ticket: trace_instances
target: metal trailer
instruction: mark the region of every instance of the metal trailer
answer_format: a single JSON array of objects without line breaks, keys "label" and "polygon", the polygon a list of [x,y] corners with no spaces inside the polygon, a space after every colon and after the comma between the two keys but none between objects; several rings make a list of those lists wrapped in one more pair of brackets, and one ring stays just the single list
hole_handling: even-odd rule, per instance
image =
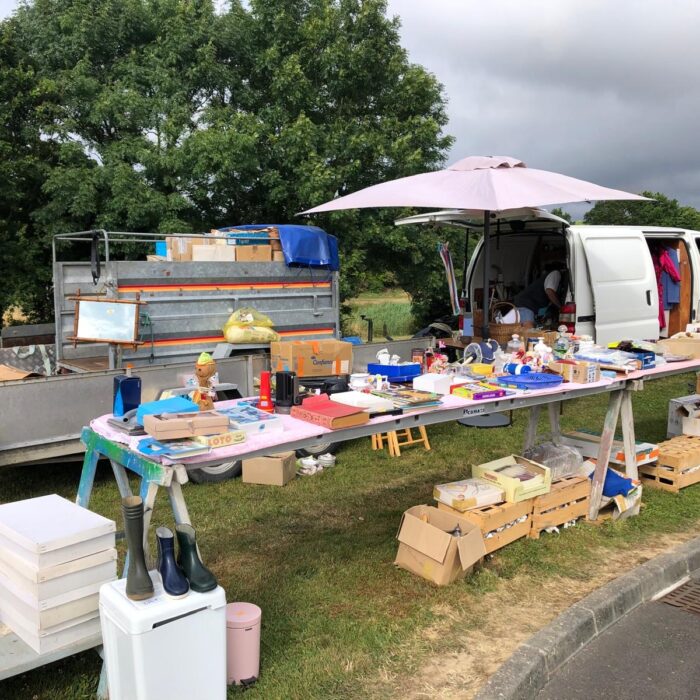
[{"label": "metal trailer", "polygon": [[[58,366],[77,372],[119,368],[125,363],[141,366],[150,364],[192,361],[203,351],[212,352],[218,343],[225,343],[222,328],[233,311],[242,307],[250,306],[270,317],[282,340],[340,338],[338,273],[322,269],[288,267],[284,262],[179,262],[115,260],[113,254],[115,247],[153,245],[164,236],[155,234],[134,234],[100,231],[57,235],[54,239],[53,256],[54,301],[56,328],[56,356]],[[142,344],[136,351],[103,344],[82,343],[76,346],[69,339],[74,333],[74,301],[70,298],[78,294],[117,299],[139,299],[146,303],[140,311]],[[90,244],[92,262],[59,261],[59,247],[68,243]],[[264,350],[268,345],[237,345],[237,351]],[[182,234],[196,240],[204,236]]]},{"label": "metal trailer", "polygon": [[[247,305],[269,315],[283,339],[314,339],[340,336],[338,274],[322,270],[288,268],[284,263],[242,263],[135,261],[115,260],[112,255],[115,241],[153,245],[154,241],[164,237],[156,234],[117,234],[101,231],[58,235],[54,241],[54,292],[56,331],[56,365],[68,374],[0,383],[0,467],[66,458],[82,453],[80,431],[92,418],[110,412],[114,379],[126,362],[135,365],[142,382],[142,400],[153,400],[162,388],[181,387],[192,372],[192,364],[201,351],[213,352],[223,339],[221,328],[233,310]],[[134,298],[137,293],[146,304],[142,311],[142,342],[137,351],[118,352],[104,344],[72,344],[74,302],[68,299],[80,291],[81,295],[99,295],[108,298]],[[237,384],[242,395],[254,394],[253,377],[269,366],[269,345],[235,346],[234,356],[217,359],[220,382]],[[413,347],[427,347],[430,339],[413,340],[357,346],[354,353],[355,367],[362,371],[383,346],[407,359]],[[65,243],[91,244],[93,262],[60,261],[58,248]]]},{"label": "metal trailer", "polygon": [[[111,408],[114,376],[121,374],[122,370],[100,370],[95,371],[5,382],[0,385],[0,467],[64,458],[79,454],[83,451],[80,441],[81,429],[95,417],[110,412]],[[243,396],[254,394],[253,378],[264,369],[269,369],[269,353],[245,354],[217,360],[220,382],[237,384]],[[162,388],[183,386],[186,377],[192,374],[192,361],[169,364],[156,364],[138,368],[138,374],[142,381],[142,396],[144,401],[154,400]],[[414,347],[427,348],[432,341],[431,337],[355,346],[353,354],[354,368],[365,371],[368,362],[374,361],[378,350],[386,347],[392,353],[408,359]]]}]

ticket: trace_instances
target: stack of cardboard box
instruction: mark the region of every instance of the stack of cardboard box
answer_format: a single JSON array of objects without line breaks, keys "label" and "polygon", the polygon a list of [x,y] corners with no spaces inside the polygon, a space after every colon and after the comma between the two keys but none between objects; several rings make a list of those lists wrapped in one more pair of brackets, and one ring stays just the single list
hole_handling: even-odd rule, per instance
[{"label": "stack of cardboard box", "polygon": [[[271,227],[253,231],[239,231],[233,230],[221,231],[214,229],[208,234],[184,236],[171,235],[166,237],[166,261],[179,262],[201,261],[224,262],[284,262],[278,229]],[[154,260],[159,256],[148,256]]]}]

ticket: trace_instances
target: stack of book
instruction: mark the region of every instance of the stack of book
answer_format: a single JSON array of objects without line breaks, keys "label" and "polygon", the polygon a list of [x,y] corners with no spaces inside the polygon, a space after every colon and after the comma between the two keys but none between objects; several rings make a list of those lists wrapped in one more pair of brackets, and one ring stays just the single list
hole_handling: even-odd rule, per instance
[{"label": "stack of book", "polygon": [[93,640],[95,645],[101,643],[98,602],[100,586],[116,579],[115,523],[57,495],[48,495],[41,497],[0,505],[0,620],[37,653],[41,654]]},{"label": "stack of book", "polygon": [[441,404],[440,395],[436,393],[413,389],[396,387],[392,386],[390,389],[379,391],[371,391],[373,395],[390,400],[393,404],[395,408],[400,408],[406,410],[436,406]]}]

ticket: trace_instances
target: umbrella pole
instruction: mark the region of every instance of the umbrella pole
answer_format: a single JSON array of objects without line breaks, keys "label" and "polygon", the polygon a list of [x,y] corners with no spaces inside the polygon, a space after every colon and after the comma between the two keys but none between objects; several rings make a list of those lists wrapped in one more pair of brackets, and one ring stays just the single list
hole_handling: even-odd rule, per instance
[{"label": "umbrella pole", "polygon": [[485,209],[484,214],[483,239],[483,300],[482,325],[481,332],[483,341],[489,339],[489,292],[490,248],[490,212]]}]

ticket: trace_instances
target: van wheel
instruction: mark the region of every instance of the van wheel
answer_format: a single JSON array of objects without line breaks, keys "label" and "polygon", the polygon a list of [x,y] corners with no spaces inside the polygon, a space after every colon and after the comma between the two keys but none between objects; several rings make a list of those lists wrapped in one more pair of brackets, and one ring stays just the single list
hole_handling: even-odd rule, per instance
[{"label": "van wheel", "polygon": [[188,476],[191,481],[198,484],[207,483],[219,483],[229,479],[239,477],[242,472],[242,461],[238,460],[233,462],[226,462],[218,465],[188,470]]},{"label": "van wheel", "polygon": [[341,443],[325,442],[311,449],[300,449],[296,450],[297,457],[305,457],[310,456],[317,457],[320,455],[328,453],[335,454]]}]

